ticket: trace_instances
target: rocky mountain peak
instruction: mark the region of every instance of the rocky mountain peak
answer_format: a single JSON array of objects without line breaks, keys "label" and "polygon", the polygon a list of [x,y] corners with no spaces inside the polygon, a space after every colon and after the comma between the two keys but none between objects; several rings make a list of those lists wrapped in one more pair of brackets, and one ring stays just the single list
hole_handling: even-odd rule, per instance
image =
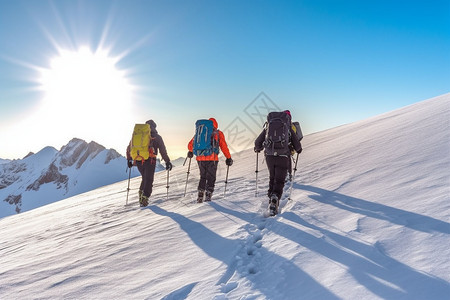
[{"label": "rocky mountain peak", "polygon": [[12,212],[14,206],[16,213],[31,207],[37,207],[39,202],[47,203],[56,201],[68,196],[87,191],[93,188],[109,184],[127,178],[123,170],[126,165],[126,159],[113,149],[107,149],[103,146],[93,141],[88,143],[80,138],[74,138],[65,145],[59,151],[52,147],[46,147],[34,154],[30,152],[25,158],[11,161],[4,160],[0,166],[0,204],[7,204],[7,209]]},{"label": "rocky mountain peak", "polygon": [[24,159],[33,155],[34,155],[34,152],[30,152],[25,156],[22,158]]},{"label": "rocky mountain peak", "polygon": [[101,152],[106,149],[101,145],[92,141],[88,144],[87,142],[81,139],[74,138],[66,145],[62,147],[60,152],[59,152],[55,161],[59,161],[59,164],[61,168],[73,166],[75,163],[78,170],[85,162],[88,158],[93,159]]}]

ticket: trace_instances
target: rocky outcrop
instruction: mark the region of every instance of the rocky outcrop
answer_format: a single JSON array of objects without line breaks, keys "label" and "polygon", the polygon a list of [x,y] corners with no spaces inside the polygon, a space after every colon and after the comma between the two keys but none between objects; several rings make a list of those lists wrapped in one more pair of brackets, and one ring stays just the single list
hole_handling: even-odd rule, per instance
[{"label": "rocky outcrop", "polygon": [[39,178],[26,188],[27,191],[31,190],[35,190],[35,191],[39,190],[40,186],[47,183],[52,183],[56,184],[58,189],[62,188],[66,188],[67,191],[67,188],[68,176],[61,174],[56,166],[55,166],[53,162],[48,168]]},{"label": "rocky outcrop", "polygon": [[27,158],[35,154],[33,152],[29,152],[23,159]]},{"label": "rocky outcrop", "polygon": [[15,209],[16,213],[20,213],[21,209],[22,203],[21,201],[22,197],[21,195],[9,195],[4,201],[10,204],[11,205],[15,205]]},{"label": "rocky outcrop", "polygon": [[26,171],[26,164],[14,161],[9,163],[1,165],[0,168],[0,189],[6,188],[15,182],[20,179],[20,173]]},{"label": "rocky outcrop", "polygon": [[112,149],[110,149],[107,154],[106,156],[105,163],[106,164],[108,164],[110,161],[121,157],[121,156],[116,150]]},{"label": "rocky outcrop", "polygon": [[106,148],[92,141],[88,144],[86,144],[84,153],[81,156],[77,163],[77,164],[76,168],[78,169],[85,163],[88,158],[91,159],[95,158],[98,154],[104,150]]},{"label": "rocky outcrop", "polygon": [[67,145],[62,148],[55,161],[59,160],[60,169],[72,166],[76,163],[76,168],[79,169],[88,159],[90,160],[94,158],[101,152],[106,149],[105,147],[93,141],[88,144],[84,140],[73,138]]},{"label": "rocky outcrop", "polygon": [[87,143],[83,140],[75,138],[74,137],[67,145],[63,146],[61,150],[58,154],[56,159],[59,159],[59,164],[60,168],[70,167],[76,163],[82,154],[85,150],[87,146]]}]

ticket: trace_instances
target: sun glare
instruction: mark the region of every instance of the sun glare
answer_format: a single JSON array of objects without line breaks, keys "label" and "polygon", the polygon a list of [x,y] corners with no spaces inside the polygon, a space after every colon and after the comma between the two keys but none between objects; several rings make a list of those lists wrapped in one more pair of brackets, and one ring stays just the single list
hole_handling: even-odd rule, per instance
[{"label": "sun glare", "polygon": [[62,50],[60,55],[51,61],[50,68],[42,71],[41,81],[43,90],[45,94],[45,101],[51,105],[86,105],[93,109],[104,109],[108,106],[118,104],[122,104],[129,101],[131,97],[131,88],[127,82],[124,71],[119,71],[115,66],[117,62],[114,58],[108,56],[106,51],[99,51],[92,53],[89,49],[85,47],[76,52]]},{"label": "sun glare", "polygon": [[118,59],[108,55],[108,51],[99,49],[93,52],[86,46],[77,51],[59,50],[59,55],[51,60],[49,68],[40,70],[39,84],[44,94],[41,107],[41,118],[44,113],[46,121],[61,124],[60,134],[72,135],[68,138],[76,137],[98,141],[98,136],[102,136],[104,142],[109,139],[112,143],[119,132],[125,130],[129,130],[129,124],[125,125],[127,122],[131,122],[132,88],[127,79],[126,72],[117,68]]}]

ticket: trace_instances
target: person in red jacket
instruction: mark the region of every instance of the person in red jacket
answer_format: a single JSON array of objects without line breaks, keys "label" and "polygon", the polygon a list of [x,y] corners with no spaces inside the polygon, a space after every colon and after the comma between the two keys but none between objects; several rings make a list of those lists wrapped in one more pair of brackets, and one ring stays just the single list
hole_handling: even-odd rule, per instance
[{"label": "person in red jacket", "polygon": [[[212,194],[214,190],[218,161],[218,153],[213,152],[211,155],[206,156],[202,155],[197,155],[196,158],[199,167],[200,175],[200,180],[198,186],[198,197],[197,202],[199,203],[203,202],[204,195],[205,197],[205,201],[211,201]],[[218,122],[213,118],[209,118],[213,123],[214,130],[218,133],[213,135],[214,139],[217,141],[220,149],[226,158],[226,165],[230,167],[233,163],[224,135],[222,131],[218,130]],[[193,146],[194,138],[192,138],[188,145],[188,157],[191,158],[193,157]]]}]

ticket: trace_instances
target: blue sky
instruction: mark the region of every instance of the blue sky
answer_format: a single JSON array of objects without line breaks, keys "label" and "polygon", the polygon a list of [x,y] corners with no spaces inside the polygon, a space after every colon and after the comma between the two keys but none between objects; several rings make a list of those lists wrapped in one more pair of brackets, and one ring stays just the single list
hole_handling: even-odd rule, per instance
[{"label": "blue sky", "polygon": [[[262,125],[255,113],[266,114],[260,103],[270,103],[269,108],[290,109],[294,119],[300,121],[305,134],[311,133],[363,119],[442,94],[450,92],[450,1],[334,1],[330,0],[282,1],[19,1],[0,0],[0,158],[21,158],[30,151],[36,152],[47,145],[59,148],[75,137],[94,141],[117,150],[123,154],[134,124],[154,118],[173,158],[185,155],[187,144],[193,134],[195,119],[215,117],[221,129],[233,129],[243,134],[231,136],[233,131],[224,130],[234,151],[247,147]],[[62,93],[50,105],[39,78],[44,70],[51,70],[51,61],[66,51],[78,52],[82,46],[94,51],[106,48],[109,55],[116,58],[115,65],[134,89],[130,99],[99,102],[97,106],[94,100],[68,100]]]}]

